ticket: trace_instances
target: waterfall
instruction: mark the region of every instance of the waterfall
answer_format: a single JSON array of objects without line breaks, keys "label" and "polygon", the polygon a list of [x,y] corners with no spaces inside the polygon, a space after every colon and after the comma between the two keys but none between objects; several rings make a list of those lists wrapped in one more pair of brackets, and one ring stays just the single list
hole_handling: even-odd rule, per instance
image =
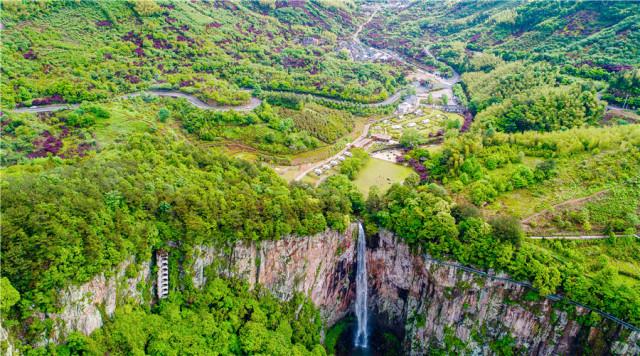
[{"label": "waterfall", "polygon": [[357,330],[355,338],[355,347],[367,348],[368,344],[368,334],[367,325],[368,321],[367,308],[367,295],[368,291],[367,280],[366,253],[366,240],[362,224],[359,223],[357,246],[357,259],[356,282],[356,294],[355,311],[357,319]]}]

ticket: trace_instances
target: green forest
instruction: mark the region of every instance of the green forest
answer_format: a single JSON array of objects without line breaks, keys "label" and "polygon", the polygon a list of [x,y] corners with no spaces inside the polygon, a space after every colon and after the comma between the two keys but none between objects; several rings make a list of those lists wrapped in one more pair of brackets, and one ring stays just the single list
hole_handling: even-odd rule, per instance
[{"label": "green forest", "polygon": [[[481,2],[275,1],[66,0],[12,1],[0,2],[1,60],[0,79],[0,182],[1,198],[0,352],[31,355],[210,354],[231,355],[334,355],[352,314],[331,328],[309,295],[298,292],[284,297],[259,284],[207,267],[205,285],[197,289],[192,281],[191,256],[203,245],[227,253],[240,244],[256,246],[288,237],[309,245],[309,237],[330,230],[344,234],[362,221],[370,249],[380,231],[391,231],[416,254],[499,273],[533,285],[532,301],[558,294],[640,327],[640,34],[640,2],[485,1]],[[157,300],[146,283],[136,285],[141,300],[119,300],[112,318],[99,306],[104,324],[89,335],[80,332],[60,333],[54,319],[66,306],[60,292],[102,276],[109,279],[123,262],[153,261],[158,250],[171,251],[169,297]],[[505,339],[485,341],[496,354],[515,354],[518,350]],[[406,171],[402,178],[378,174],[384,162]],[[597,327],[603,318],[594,312],[579,317],[578,324]],[[131,279],[140,272],[134,263],[123,273]],[[366,183],[381,178],[384,188]],[[355,271],[345,277],[355,283]],[[571,236],[598,238],[562,239]]]}]

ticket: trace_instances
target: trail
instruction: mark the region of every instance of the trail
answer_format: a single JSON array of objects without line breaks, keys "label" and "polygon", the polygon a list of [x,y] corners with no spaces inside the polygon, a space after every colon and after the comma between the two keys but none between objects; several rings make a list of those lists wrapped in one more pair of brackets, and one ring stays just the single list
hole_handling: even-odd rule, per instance
[{"label": "trail", "polygon": [[599,196],[604,194],[611,190],[609,189],[602,190],[585,197],[572,199],[553,205],[551,208],[543,210],[539,212],[529,216],[522,220],[522,224],[528,224],[532,220],[548,212],[553,209],[554,209],[568,205],[571,205],[583,202]]},{"label": "trail", "polygon": [[[228,106],[211,105],[201,100],[193,95],[173,90],[156,90],[152,89],[148,90],[126,94],[117,97],[114,99],[126,99],[144,95],[148,95],[186,99],[189,103],[203,110],[228,111],[232,110],[237,111],[251,111],[261,104],[262,100],[256,97],[252,96],[248,103],[235,106],[227,105]],[[308,96],[327,101],[338,103],[357,104],[366,107],[379,107],[393,104],[400,99],[404,93],[405,89],[400,89],[392,95],[381,101],[373,103],[358,103],[353,101],[331,98],[313,94],[296,92],[288,92],[302,97]],[[52,105],[35,106],[12,109],[13,113],[31,113],[52,112],[62,110],[77,108],[80,104],[50,104]]]}]

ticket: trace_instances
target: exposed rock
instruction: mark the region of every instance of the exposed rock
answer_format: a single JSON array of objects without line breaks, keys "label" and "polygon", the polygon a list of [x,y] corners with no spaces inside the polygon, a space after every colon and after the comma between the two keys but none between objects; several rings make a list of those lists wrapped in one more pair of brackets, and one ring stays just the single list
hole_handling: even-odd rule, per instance
[{"label": "exposed rock", "polygon": [[0,353],[7,356],[11,356],[17,353],[14,346],[14,342],[11,338],[9,334],[2,324],[2,320],[0,320]]},{"label": "exposed rock", "polygon": [[[591,353],[595,354],[640,355],[640,333],[629,331],[605,319],[592,328],[577,322],[578,316],[586,316],[590,312],[580,307],[557,309],[549,299],[526,301],[527,288],[511,282],[490,279],[424,258],[411,252],[407,245],[397,241],[390,232],[381,231],[373,248],[368,250],[369,304],[377,320],[404,336],[403,344],[408,354],[426,354],[437,348],[460,354],[486,355],[495,354],[495,341],[510,341],[524,354],[546,355]],[[228,248],[198,247],[192,260],[183,267],[186,275],[192,274],[192,283],[199,288],[206,282],[204,270],[208,265],[222,275],[244,278],[254,287],[257,282],[285,301],[298,292],[308,295],[320,310],[326,325],[330,326],[351,311],[355,296],[355,223],[344,233],[329,231],[309,237],[289,236],[277,241],[263,241],[259,243],[239,243]],[[150,278],[151,262],[140,264],[136,278],[126,278],[126,271],[133,259],[121,263],[110,277],[101,275],[82,285],[66,288],[60,295],[61,313],[41,315],[55,320],[56,324],[51,342],[60,342],[71,330],[88,334],[103,325],[103,317],[112,316],[117,305],[129,297],[142,304],[146,297],[137,289],[140,283],[153,287],[154,281]],[[0,328],[0,341],[7,341],[6,332]]]},{"label": "exposed rock", "polygon": [[353,272],[355,255],[354,230],[357,226],[352,224],[345,233],[329,231],[309,237],[288,236],[276,241],[263,241],[259,244],[253,243],[248,244],[240,243],[236,244],[231,251],[226,253],[219,248],[209,247],[199,247],[193,266],[193,284],[198,287],[205,283],[204,268],[213,264],[220,274],[244,278],[253,286],[258,283],[264,286],[281,299],[288,300],[297,292],[301,292],[309,296],[316,306],[320,308],[324,320],[330,325],[346,315],[352,303],[354,290],[351,281]]},{"label": "exposed rock", "polygon": [[151,262],[146,262],[137,267],[137,276],[127,279],[126,274],[127,268],[135,261],[131,258],[119,264],[112,276],[107,277],[103,274],[97,276],[88,282],[79,286],[71,286],[62,291],[59,297],[60,308],[61,312],[46,315],[40,314],[41,319],[47,317],[55,321],[55,325],[52,342],[62,341],[70,332],[78,331],[88,335],[103,325],[103,317],[109,317],[114,314],[117,302],[130,298],[142,304],[143,299],[142,292],[137,288],[140,282],[148,283],[151,269]]},{"label": "exposed rock", "polygon": [[475,274],[427,260],[421,256],[411,253],[408,246],[395,240],[391,233],[382,231],[376,248],[369,251],[368,260],[369,269],[370,307],[379,315],[379,319],[404,333],[404,345],[410,354],[424,354],[435,348],[451,348],[454,340],[459,342],[454,352],[462,354],[494,354],[490,343],[511,337],[516,347],[526,354],[545,355],[584,353],[587,349],[596,354],[640,355],[640,333],[626,331],[620,326],[605,319],[595,327],[584,326],[575,321],[575,317],[590,313],[582,307],[570,307],[569,312],[575,316],[571,317],[568,313],[554,308],[550,300],[526,301],[524,297],[527,291],[526,287],[509,282],[483,278]]}]

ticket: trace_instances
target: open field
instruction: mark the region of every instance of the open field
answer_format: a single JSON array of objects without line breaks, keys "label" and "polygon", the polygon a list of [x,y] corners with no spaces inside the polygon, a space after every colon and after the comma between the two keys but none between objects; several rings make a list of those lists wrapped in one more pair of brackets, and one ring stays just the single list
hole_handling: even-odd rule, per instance
[{"label": "open field", "polygon": [[385,190],[394,183],[402,182],[412,171],[410,168],[376,158],[370,158],[364,168],[359,172],[358,177],[353,181],[365,197],[373,186],[378,186],[383,191]]}]

